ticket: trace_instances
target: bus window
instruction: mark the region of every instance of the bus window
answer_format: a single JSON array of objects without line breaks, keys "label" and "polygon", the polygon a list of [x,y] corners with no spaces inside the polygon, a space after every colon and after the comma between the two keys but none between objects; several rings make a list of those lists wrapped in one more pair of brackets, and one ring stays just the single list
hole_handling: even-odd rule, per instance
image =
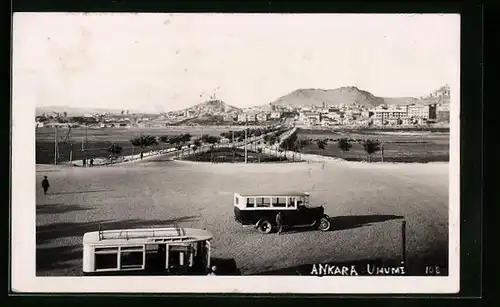
[{"label": "bus window", "polygon": [[95,270],[113,269],[117,269],[118,267],[118,249],[117,247],[115,248],[95,248]]},{"label": "bus window", "polygon": [[140,251],[136,248],[134,249],[130,248],[129,250],[122,248],[122,250],[120,254],[121,260],[121,267],[122,269],[131,268],[142,268],[144,260],[142,248]]},{"label": "bus window", "polygon": [[255,198],[247,198],[247,207],[254,207],[255,205]]},{"label": "bus window", "polygon": [[287,207],[295,207],[295,202],[296,198],[295,197],[292,197],[288,198],[288,203]]},{"label": "bus window", "polygon": [[282,197],[275,197],[277,198],[273,198],[273,207],[285,207],[286,205],[286,198]]},{"label": "bus window", "polygon": [[239,203],[239,198],[237,197],[235,197],[235,204],[238,205]]},{"label": "bus window", "polygon": [[256,198],[256,207],[263,207],[264,199],[265,198],[260,197],[258,198]]},{"label": "bus window", "polygon": [[271,202],[269,197],[262,197],[258,199],[260,200],[260,201],[257,206],[260,207],[270,207],[270,204]]}]

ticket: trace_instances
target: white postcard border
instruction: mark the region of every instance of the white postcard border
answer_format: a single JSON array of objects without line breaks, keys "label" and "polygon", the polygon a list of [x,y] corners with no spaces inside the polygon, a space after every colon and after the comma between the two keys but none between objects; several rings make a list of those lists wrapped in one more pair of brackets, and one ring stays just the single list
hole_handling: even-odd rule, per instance
[{"label": "white postcard border", "polygon": [[450,123],[449,201],[449,277],[412,277],[408,276],[398,277],[345,277],[291,276],[208,276],[193,277],[183,276],[153,277],[36,277],[36,239],[35,187],[36,180],[35,159],[35,135],[34,122],[35,98],[22,102],[15,101],[21,91],[27,91],[25,83],[21,89],[16,83],[16,63],[14,54],[12,76],[13,83],[12,114],[12,155],[11,240],[11,287],[13,292],[97,293],[119,292],[126,293],[247,293],[366,294],[382,293],[393,294],[444,293],[455,293],[459,292],[460,212],[460,81],[460,18],[457,14],[457,66],[456,78],[451,82]]}]

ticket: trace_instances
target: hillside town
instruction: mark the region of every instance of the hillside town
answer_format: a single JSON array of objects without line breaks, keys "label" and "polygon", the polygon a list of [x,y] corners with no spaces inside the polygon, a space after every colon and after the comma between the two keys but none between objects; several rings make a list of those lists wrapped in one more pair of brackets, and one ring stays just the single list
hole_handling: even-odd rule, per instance
[{"label": "hillside town", "polygon": [[400,104],[380,104],[375,106],[363,104],[356,102],[349,102],[332,105],[325,102],[315,105],[298,106],[269,104],[242,109],[231,106],[220,100],[211,100],[186,109],[158,114],[131,114],[127,111],[122,110],[119,114],[105,113],[94,113],[71,117],[64,113],[42,114],[36,117],[36,127],[51,126],[69,126],[76,127],[82,125],[97,128],[128,127],[160,127],[180,125],[192,126],[207,125],[237,125],[248,124],[263,125],[273,123],[286,118],[293,121],[296,125],[321,127],[347,126],[352,127],[405,126],[443,124],[449,123],[450,114],[449,105],[449,87],[445,86],[427,96],[416,99],[410,99]]}]

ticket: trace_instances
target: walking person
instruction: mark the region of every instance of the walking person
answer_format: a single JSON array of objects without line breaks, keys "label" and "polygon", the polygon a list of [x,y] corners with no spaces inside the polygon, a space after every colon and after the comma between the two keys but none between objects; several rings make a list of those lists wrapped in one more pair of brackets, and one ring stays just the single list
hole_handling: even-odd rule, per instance
[{"label": "walking person", "polygon": [[90,160],[90,167],[93,167],[94,163],[94,159],[92,157]]},{"label": "walking person", "polygon": [[144,159],[143,158],[143,152],[141,152],[140,155],[140,160]]},{"label": "walking person", "polygon": [[42,181],[42,187],[44,191],[44,195],[46,195],[49,187],[50,187],[49,180],[48,182],[47,176],[44,176],[44,179]]},{"label": "walking person", "polygon": [[206,275],[213,276],[217,275],[216,272],[217,268],[216,266],[212,266],[208,274]]},{"label": "walking person", "polygon": [[280,236],[283,230],[283,213],[281,212],[279,212],[276,217],[276,221],[278,229],[278,233]]},{"label": "walking person", "polygon": [[85,158],[82,160],[83,164],[82,163],[83,167],[86,167],[87,165],[87,159]]}]

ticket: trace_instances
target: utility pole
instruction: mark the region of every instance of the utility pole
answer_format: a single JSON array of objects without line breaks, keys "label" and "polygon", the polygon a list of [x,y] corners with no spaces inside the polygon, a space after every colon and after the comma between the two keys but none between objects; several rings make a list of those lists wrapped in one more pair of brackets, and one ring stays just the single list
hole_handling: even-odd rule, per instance
[{"label": "utility pole", "polygon": [[54,126],[55,130],[54,141],[54,165],[57,165],[57,150],[58,152],[57,143],[57,126]]},{"label": "utility pole", "polygon": [[384,161],[384,143],[382,140],[381,151],[381,158],[383,164]]},{"label": "utility pole", "polygon": [[247,151],[247,121],[245,121],[245,137],[244,148],[245,158],[245,162],[246,164],[248,160]]}]

